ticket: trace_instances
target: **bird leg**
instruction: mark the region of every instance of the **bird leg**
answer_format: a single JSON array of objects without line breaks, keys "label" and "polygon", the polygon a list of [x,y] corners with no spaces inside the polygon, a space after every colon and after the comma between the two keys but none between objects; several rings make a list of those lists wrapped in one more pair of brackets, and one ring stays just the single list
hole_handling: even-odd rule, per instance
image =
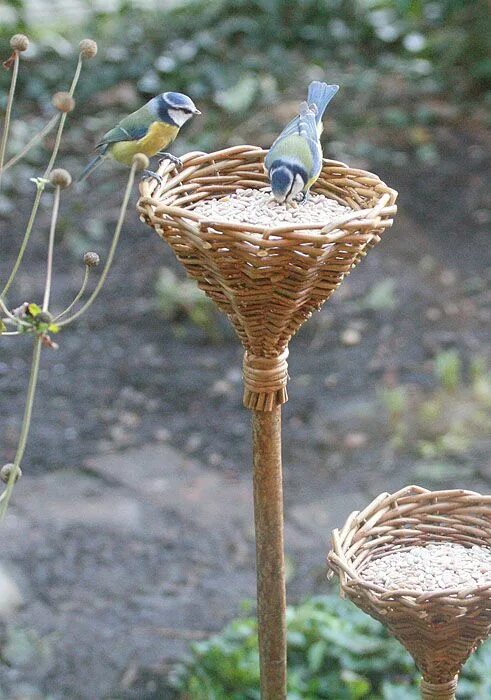
[{"label": "bird leg", "polygon": [[142,175],[141,180],[152,178],[156,179],[161,186],[164,182],[164,181],[161,175],[153,171],[146,169],[142,171]]},{"label": "bird leg", "polygon": [[183,166],[181,159],[167,152],[158,152],[157,155],[161,156],[161,158],[159,162],[159,165],[161,165],[163,161],[168,160],[172,162],[176,167],[177,169],[181,169]]},{"label": "bird leg", "polygon": [[307,191],[303,192],[301,192],[298,196],[297,202],[301,205],[306,204],[306,203],[308,199],[309,192]]}]

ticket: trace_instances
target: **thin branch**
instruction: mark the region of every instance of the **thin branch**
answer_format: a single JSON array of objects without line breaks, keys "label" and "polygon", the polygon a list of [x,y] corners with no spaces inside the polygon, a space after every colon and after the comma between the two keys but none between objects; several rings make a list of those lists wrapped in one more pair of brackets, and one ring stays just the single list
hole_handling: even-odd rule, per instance
[{"label": "thin branch", "polygon": [[42,194],[44,189],[44,183],[38,180],[36,184],[37,188],[36,196],[33,205],[22,243],[16,260],[9,277],[0,295],[0,299],[6,296],[13,282],[23,258],[32,230]]},{"label": "thin branch", "polygon": [[42,341],[40,337],[36,337],[34,344],[34,348],[29,379],[26,402],[19,441],[14,461],[14,467],[11,472],[9,478],[6,488],[0,496],[0,520],[2,520],[6,512],[23,457],[31,422],[32,412],[37,382]]},{"label": "thin branch", "polygon": [[135,177],[137,165],[133,163],[129,174],[125,192],[118,219],[113,236],[106,263],[96,286],[92,293],[84,305],[72,316],[58,324],[60,328],[72,322],[86,311],[92,304],[98,295],[104,283],[112,263],[114,255],[119,239],[129,200]]},{"label": "thin branch", "polygon": [[55,191],[52,212],[48,243],[48,248],[47,267],[45,287],[42,308],[43,311],[47,311],[49,305],[51,289],[52,279],[53,255],[56,224],[58,215],[61,189],[59,185],[57,185]]},{"label": "thin branch", "polygon": [[81,287],[79,291],[71,303],[59,314],[52,320],[56,323],[61,317],[66,315],[74,306],[79,300],[82,296],[86,288],[88,279],[89,278],[90,268],[87,266],[85,266],[84,276],[83,281]]},{"label": "thin branch", "polygon": [[10,321],[15,323],[16,325],[20,324],[26,326],[30,326],[30,324],[24,321],[18,317],[13,314],[8,308],[0,296],[0,308],[10,320]]},{"label": "thin branch", "polygon": [[[59,123],[52,154],[49,162],[43,177],[47,179],[53,167],[56,160],[59,148],[61,142],[61,138],[67,116],[67,112],[61,113],[61,118]],[[76,69],[69,92],[69,93],[72,98],[80,76],[82,65],[82,55],[79,53],[78,61]]]},{"label": "thin branch", "polygon": [[31,149],[35,145],[45,137],[54,127],[60,116],[60,114],[55,114],[39,132],[33,136],[29,142],[23,147],[23,149],[3,165],[1,169],[4,172],[22,159]]},{"label": "thin branch", "polygon": [[19,57],[19,51],[14,50],[14,55],[15,53],[11,82],[7,102],[4,125],[0,147],[0,188],[1,190],[2,171],[5,155],[8,135],[15,90],[18,75],[20,58]]},{"label": "thin branch", "polygon": [[[32,228],[36,217],[44,187],[43,179],[46,180],[52,169],[57,156],[66,119],[67,113],[62,113],[59,123],[52,154],[46,169],[42,178],[37,180],[37,192],[24,238],[15,265],[5,286],[0,294],[0,298],[6,295],[16,275],[23,258],[24,253],[31,234]],[[69,92],[70,96],[73,96],[77,84],[80,76],[82,65],[82,56],[79,54],[78,62]]]}]

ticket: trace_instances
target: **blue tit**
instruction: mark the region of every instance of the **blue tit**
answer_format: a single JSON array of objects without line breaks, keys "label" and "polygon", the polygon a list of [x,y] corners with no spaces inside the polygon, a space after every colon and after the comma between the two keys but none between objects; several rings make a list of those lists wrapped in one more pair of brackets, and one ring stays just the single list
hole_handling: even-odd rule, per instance
[{"label": "blue tit", "polygon": [[88,165],[81,174],[79,180],[83,180],[107,158],[111,158],[127,166],[131,166],[133,157],[137,153],[142,153],[150,157],[158,154],[167,157],[175,162],[180,162],[175,157],[162,151],[175,139],[180,129],[192,116],[201,114],[189,97],[183,94],[174,92],[166,92],[153,98],[139,109],[121,120],[119,124],[105,134],[100,142],[96,147],[98,154]]},{"label": "blue tit", "polygon": [[323,157],[320,139],[323,129],[322,118],[327,106],[338,90],[339,86],[317,81],[313,81],[309,86],[307,100],[300,105],[299,113],[284,129],[272,145],[264,161],[271,185],[273,197],[278,203],[289,203],[300,195],[302,200],[306,198],[310,188],[320,175]]}]

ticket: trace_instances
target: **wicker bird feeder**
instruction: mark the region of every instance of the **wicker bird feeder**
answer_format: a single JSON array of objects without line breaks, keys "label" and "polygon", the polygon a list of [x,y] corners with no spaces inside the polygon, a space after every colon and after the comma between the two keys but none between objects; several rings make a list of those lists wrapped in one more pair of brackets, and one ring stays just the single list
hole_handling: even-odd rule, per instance
[{"label": "wicker bird feeder", "polygon": [[327,558],[331,569],[339,576],[342,595],[347,597],[364,611],[384,624],[392,635],[400,641],[413,657],[422,674],[421,697],[425,700],[454,700],[460,669],[469,656],[491,633],[491,584],[449,588],[429,591],[406,589],[388,589],[369,581],[363,574],[365,567],[376,559],[417,546],[427,546],[431,544],[452,543],[466,546],[491,547],[491,497],[464,490],[429,491],[418,486],[409,486],[393,494],[383,493],[362,511],[352,513],[342,529],[333,531],[333,547]]},{"label": "wicker bird feeder", "polygon": [[282,477],[281,472],[281,405],[287,401],[288,342],[307,318],[323,304],[392,223],[397,193],[385,185],[376,175],[349,167],[340,162],[325,160],[321,175],[312,190],[348,206],[352,211],[329,223],[258,226],[230,221],[204,219],[193,210],[201,200],[227,195],[239,188],[261,189],[268,185],[263,163],[266,152],[258,147],[244,145],[208,154],[195,152],[182,157],[183,168],[177,173],[171,163],[163,163],[158,171],[163,181],[148,180],[141,183],[138,207],[141,216],[171,247],[192,278],[230,319],[245,349],[243,368],[245,406],[253,411],[253,445],[254,491],[258,588],[258,618],[261,665],[261,689],[263,700],[280,700],[286,696],[286,652]]}]

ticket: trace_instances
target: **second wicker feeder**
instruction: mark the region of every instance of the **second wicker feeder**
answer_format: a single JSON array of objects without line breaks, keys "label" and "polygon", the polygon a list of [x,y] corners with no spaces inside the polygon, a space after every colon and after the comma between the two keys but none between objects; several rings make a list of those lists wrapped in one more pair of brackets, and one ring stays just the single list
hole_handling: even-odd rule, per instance
[{"label": "second wicker feeder", "polygon": [[330,566],[340,579],[341,592],[364,611],[384,624],[387,628],[405,647],[413,657],[422,674],[421,693],[423,700],[454,700],[460,670],[467,658],[491,634],[491,582],[486,585],[431,591],[414,590],[410,588],[388,590],[363,578],[363,570],[369,562],[403,549],[437,543],[452,543],[467,546],[491,547],[491,497],[464,490],[429,491],[417,486],[409,486],[393,494],[383,493],[362,511],[352,513],[341,530],[335,530],[333,534],[333,546],[328,558]]},{"label": "second wicker feeder", "polygon": [[267,183],[263,162],[266,151],[246,144],[211,153],[190,153],[182,158],[183,168],[177,174],[172,163],[163,163],[158,171],[163,181],[147,180],[141,184],[138,208],[141,216],[171,247],[192,278],[230,319],[245,349],[243,368],[245,406],[253,411],[254,496],[258,587],[258,619],[261,666],[261,689],[263,700],[280,700],[286,696],[286,649],[281,456],[281,406],[287,399],[287,361],[289,340],[311,314],[323,304],[392,223],[397,193],[385,185],[376,175],[349,167],[340,162],[325,160],[321,175],[312,189],[349,207],[350,212],[329,223],[258,226],[230,221],[204,219],[194,212],[195,205],[204,199],[224,196],[240,188],[264,188]]}]

